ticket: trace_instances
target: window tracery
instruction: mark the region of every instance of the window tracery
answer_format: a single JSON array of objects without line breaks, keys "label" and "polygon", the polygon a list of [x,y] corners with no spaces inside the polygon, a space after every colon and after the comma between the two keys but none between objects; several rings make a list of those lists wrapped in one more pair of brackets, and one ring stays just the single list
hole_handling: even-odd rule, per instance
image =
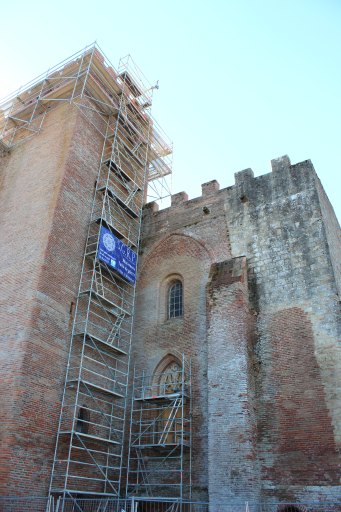
[{"label": "window tracery", "polygon": [[168,394],[175,393],[180,391],[182,387],[182,379],[183,381],[182,370],[180,364],[175,361],[173,361],[165,368],[161,375],[159,384],[160,386],[160,390],[162,394]]}]

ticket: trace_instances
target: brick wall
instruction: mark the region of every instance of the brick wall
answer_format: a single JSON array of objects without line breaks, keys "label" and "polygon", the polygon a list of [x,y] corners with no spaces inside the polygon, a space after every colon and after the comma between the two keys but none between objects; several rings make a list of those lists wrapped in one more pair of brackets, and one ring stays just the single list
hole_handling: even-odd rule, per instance
[{"label": "brick wall", "polygon": [[212,265],[207,290],[208,344],[208,429],[209,448],[208,452],[209,482],[209,501],[217,507],[222,503],[240,503],[241,499],[258,501],[260,493],[260,483],[256,441],[257,435],[255,409],[255,385],[253,375],[253,348],[254,316],[249,304],[248,291],[246,257],[241,257]]},{"label": "brick wall", "polygon": [[1,362],[6,406],[1,424],[5,449],[2,453],[4,470],[0,478],[1,492],[6,495],[45,495],[48,489],[65,374],[71,323],[70,308],[77,292],[82,258],[101,146],[101,140],[89,123],[83,118],[78,110],[66,104],[61,105],[47,116],[41,132],[29,141],[14,149],[12,153],[1,160],[1,207],[0,236],[4,246],[1,274],[1,293],[3,315],[0,320],[2,344]]}]

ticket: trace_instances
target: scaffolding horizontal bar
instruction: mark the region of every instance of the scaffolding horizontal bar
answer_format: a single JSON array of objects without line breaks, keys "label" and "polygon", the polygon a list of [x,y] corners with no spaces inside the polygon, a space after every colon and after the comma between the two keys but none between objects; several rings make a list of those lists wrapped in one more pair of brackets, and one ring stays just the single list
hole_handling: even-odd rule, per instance
[{"label": "scaffolding horizontal bar", "polygon": [[114,390],[111,390],[98,385],[86,380],[80,379],[69,379],[71,380],[67,380],[67,384],[75,385],[78,381],[85,386],[87,386],[97,390],[101,392],[109,394],[115,396],[119,398],[124,398],[124,395]]},{"label": "scaffolding horizontal bar", "polygon": [[118,228],[113,225],[112,221],[107,220],[105,217],[99,216],[101,217],[96,217],[93,222],[94,222],[98,225],[103,225],[110,231],[120,240],[124,241],[125,239],[128,243],[128,247],[132,247],[137,248],[137,240],[132,241],[128,236],[121,232]]},{"label": "scaffolding horizontal bar", "polygon": [[121,208],[125,210],[125,212],[135,219],[139,218],[139,214],[134,210],[119,197],[112,187],[108,186],[103,186],[98,188],[98,191],[103,192],[107,191],[107,194],[115,200]]},{"label": "scaffolding horizontal bar", "polygon": [[185,448],[189,447],[189,442],[187,441],[180,441],[177,443],[160,443],[140,444],[135,444],[133,441],[131,446],[137,449],[146,449],[151,448],[161,450],[165,449],[169,449],[173,450],[182,446]]},{"label": "scaffolding horizontal bar", "polygon": [[120,305],[112,300],[108,299],[105,295],[101,294],[98,292],[93,288],[89,288],[80,292],[80,295],[85,294],[92,294],[96,296],[101,302],[106,304],[110,306],[112,306],[113,307],[106,310],[110,312],[110,313],[116,316],[124,315],[125,316],[130,316],[131,314],[130,312],[125,309]]},{"label": "scaffolding horizontal bar", "polygon": [[71,495],[75,494],[75,497],[79,498],[79,495],[94,496],[100,496],[111,497],[111,498],[116,495],[114,493],[102,492],[90,491],[86,491],[78,489],[72,489],[68,487],[64,487],[66,488],[54,488],[50,491],[55,494],[60,494],[67,493]]},{"label": "scaffolding horizontal bar", "polygon": [[84,438],[98,441],[117,445],[121,445],[122,444],[118,442],[110,439],[99,437],[91,434],[87,434],[75,431],[76,430],[71,430],[67,431],[60,431],[60,434],[67,434],[69,435],[74,434],[75,436],[84,437]]},{"label": "scaffolding horizontal bar", "polygon": [[168,393],[157,395],[144,395],[143,393],[141,397],[136,397],[135,395],[134,399],[136,402],[143,401],[162,401],[167,400],[172,401],[177,398],[183,397],[187,397],[188,395],[184,392],[180,392],[176,393]]},{"label": "scaffolding horizontal bar", "polygon": [[108,348],[118,353],[119,354],[126,356],[127,352],[122,349],[118,346],[107,342],[97,336],[94,335],[88,332],[80,332],[75,335],[77,336],[84,336],[93,340],[97,343],[101,344],[102,345],[106,348]]}]

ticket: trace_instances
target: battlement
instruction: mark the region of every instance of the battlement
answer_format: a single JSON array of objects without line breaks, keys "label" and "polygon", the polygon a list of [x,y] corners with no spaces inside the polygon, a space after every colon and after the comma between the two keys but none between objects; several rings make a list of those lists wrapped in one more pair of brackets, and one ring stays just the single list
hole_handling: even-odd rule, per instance
[{"label": "battlement", "polygon": [[[231,198],[236,195],[242,203],[246,203],[252,198],[253,202],[271,200],[275,197],[291,195],[305,189],[315,181],[316,177],[316,173],[310,159],[295,164],[291,164],[290,158],[286,155],[271,160],[271,172],[255,177],[252,169],[248,168],[235,173],[235,184],[221,189],[217,180],[212,180],[201,185],[202,191],[202,195],[195,198],[189,199],[188,194],[184,191],[176,193],[171,196],[171,206],[159,212],[165,211],[169,212],[180,208],[194,206],[203,201],[214,201],[214,199],[224,197]],[[145,205],[144,210],[155,214],[159,211],[159,207],[156,202],[152,202]]]}]

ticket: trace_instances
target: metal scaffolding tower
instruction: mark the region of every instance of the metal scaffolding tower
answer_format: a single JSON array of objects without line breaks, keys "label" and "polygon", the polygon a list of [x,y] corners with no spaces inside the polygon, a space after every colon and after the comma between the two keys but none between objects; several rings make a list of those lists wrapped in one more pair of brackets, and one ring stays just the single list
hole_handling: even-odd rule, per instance
[{"label": "metal scaffolding tower", "polygon": [[[53,67],[0,101],[0,156],[9,152],[15,147],[38,133],[42,130],[46,116],[62,102],[66,102],[78,108],[99,133],[105,138],[114,138],[110,129],[115,131],[115,120],[119,116],[121,120],[120,127],[117,123],[117,145],[122,154],[122,160],[130,159],[133,153],[134,162],[138,164],[144,144],[148,143],[148,167],[146,177],[148,184],[146,193],[150,200],[159,200],[170,195],[170,181],[172,162],[172,145],[168,138],[151,114],[152,96],[153,90],[159,85],[151,85],[129,55],[121,59],[116,71],[97,44],[92,44]],[[146,138],[146,126],[150,132],[148,142]]]},{"label": "metal scaffolding tower", "polygon": [[103,147],[92,206],[75,310],[65,384],[51,480],[50,493],[74,499],[81,496],[120,496],[131,336],[134,311],[135,281],[142,210],[147,194],[147,186],[171,174],[171,146],[150,113],[153,90],[130,57],[121,59],[118,70],[114,69],[97,45],[92,45],[63,62],[6,99],[0,114],[0,151],[6,152],[39,132],[43,127],[45,117],[61,102],[70,103],[70,108],[77,108],[103,137]]},{"label": "metal scaffolding tower", "polygon": [[169,497],[181,499],[191,499],[191,419],[192,415],[191,406],[191,365],[186,363],[183,355],[181,365],[175,367],[171,373],[157,373],[151,376],[134,374],[134,379],[132,395],[129,452],[128,479],[127,491],[129,496],[152,497]]}]

